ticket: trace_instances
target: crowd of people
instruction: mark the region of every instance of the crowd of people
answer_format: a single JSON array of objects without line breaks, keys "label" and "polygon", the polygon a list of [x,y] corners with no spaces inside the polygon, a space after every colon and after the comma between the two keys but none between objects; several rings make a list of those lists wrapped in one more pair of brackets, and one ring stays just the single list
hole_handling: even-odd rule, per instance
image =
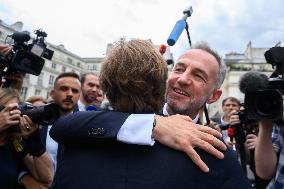
[{"label": "crowd of people", "polygon": [[[213,118],[204,124],[203,117],[205,106],[219,100],[222,94],[221,86],[225,78],[226,67],[220,56],[203,41],[183,53],[177,60],[169,77],[165,60],[149,41],[136,39],[127,41],[123,40],[116,43],[105,59],[99,76],[93,73],[86,73],[80,76],[73,72],[62,73],[56,78],[48,99],[36,96],[29,97],[26,101],[36,107],[45,105],[52,102],[58,106],[59,117],[54,123],[47,126],[40,125],[21,112],[19,106],[22,101],[19,92],[22,84],[24,72],[4,78],[11,83],[10,88],[0,87],[0,168],[0,186],[7,189],[24,188],[28,189],[43,188],[61,189],[68,188],[129,188],[133,189],[146,188],[225,188],[280,188],[284,187],[282,168],[284,163],[282,150],[283,122],[275,122],[268,120],[262,120],[256,123],[244,123],[241,119],[242,105],[237,98],[227,97],[222,101],[223,117],[215,119]],[[0,46],[0,52],[5,55],[9,54],[11,46]],[[107,100],[111,108],[103,109],[103,100]],[[247,166],[251,170],[253,178],[248,176]],[[229,128],[235,131],[233,139],[229,132]],[[242,128],[243,141],[238,132]]]}]

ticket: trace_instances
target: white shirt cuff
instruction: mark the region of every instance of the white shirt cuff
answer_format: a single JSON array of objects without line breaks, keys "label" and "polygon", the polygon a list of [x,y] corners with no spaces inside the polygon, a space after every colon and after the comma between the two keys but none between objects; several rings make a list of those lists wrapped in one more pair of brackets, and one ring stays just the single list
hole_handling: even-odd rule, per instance
[{"label": "white shirt cuff", "polygon": [[120,141],[124,143],[133,144],[144,145],[148,145],[153,146],[155,141],[152,137],[153,124],[154,120],[154,115],[156,114],[131,114],[126,120],[120,129],[117,135],[117,140]]}]

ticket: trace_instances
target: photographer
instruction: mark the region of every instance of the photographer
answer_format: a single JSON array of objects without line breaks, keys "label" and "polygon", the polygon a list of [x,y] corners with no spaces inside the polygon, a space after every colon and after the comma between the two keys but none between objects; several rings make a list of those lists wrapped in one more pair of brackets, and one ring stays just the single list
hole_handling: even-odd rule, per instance
[{"label": "photographer", "polygon": [[267,188],[271,189],[274,188],[284,188],[283,172],[284,168],[283,166],[284,162],[283,136],[284,137],[283,123],[274,123],[271,121],[265,120],[259,121],[259,133],[256,147],[255,152],[255,156],[256,172],[261,178],[266,179],[272,179]]},{"label": "photographer", "polygon": [[[240,102],[237,98],[233,97],[226,97],[222,102],[222,108],[224,115],[218,120],[212,120],[218,123],[221,129],[222,129],[222,126],[228,126],[228,124],[233,124],[231,123],[231,119],[234,113],[238,111],[239,111],[240,107]],[[226,130],[222,130],[223,138],[228,147],[233,148],[233,141],[230,140],[230,136],[228,136],[228,131]]]},{"label": "photographer", "polygon": [[[21,116],[21,111],[17,108],[20,101],[20,96],[17,90],[9,88],[0,88],[0,105],[2,109],[0,113],[0,164],[1,169],[0,172],[0,178],[1,188],[9,189],[13,189],[17,187],[18,183],[17,179],[18,177],[18,171],[22,163],[27,166],[31,173],[39,180],[48,185],[50,184],[52,177],[51,161],[47,153],[41,148],[35,148],[40,146],[39,145],[38,125],[33,123],[29,117],[25,115]],[[18,128],[21,132],[15,132]]]}]

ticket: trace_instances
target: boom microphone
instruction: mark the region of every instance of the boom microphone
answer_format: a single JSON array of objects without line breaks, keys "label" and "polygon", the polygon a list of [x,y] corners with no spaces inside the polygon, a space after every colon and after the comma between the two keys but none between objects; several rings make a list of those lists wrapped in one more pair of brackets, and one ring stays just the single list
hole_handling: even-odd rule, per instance
[{"label": "boom microphone", "polygon": [[167,43],[169,46],[173,46],[176,42],[180,36],[182,32],[186,26],[186,19],[192,15],[193,10],[191,6],[187,8],[183,11],[184,17],[183,15],[182,19],[178,20],[175,25],[169,37],[168,38]]},{"label": "boom microphone", "polygon": [[248,72],[241,76],[239,83],[239,88],[242,93],[254,92],[255,91],[259,90],[268,89],[269,85],[269,81],[267,76],[266,75],[259,72],[251,71],[252,72]]}]

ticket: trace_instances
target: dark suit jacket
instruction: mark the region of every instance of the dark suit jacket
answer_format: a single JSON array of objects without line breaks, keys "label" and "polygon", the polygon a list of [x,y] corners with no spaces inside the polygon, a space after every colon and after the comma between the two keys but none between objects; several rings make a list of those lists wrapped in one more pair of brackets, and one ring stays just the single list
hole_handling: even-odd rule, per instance
[{"label": "dark suit jacket", "polygon": [[[44,145],[45,147],[46,145],[46,140],[47,136],[48,132],[47,134],[48,128],[48,126],[42,126],[41,130],[40,128],[40,133],[41,139]],[[60,155],[62,149],[62,145],[60,144],[58,144],[57,155],[57,162],[58,160],[58,159]]]},{"label": "dark suit jacket", "polygon": [[[55,124],[50,133],[52,137],[59,142],[64,142],[65,146],[62,158],[58,165],[52,188],[57,189],[117,189],[123,188],[136,189],[174,189],[207,188],[230,189],[235,188],[242,189],[251,188],[250,184],[241,169],[234,153],[228,149],[225,153],[225,159],[219,160],[201,150],[197,150],[200,156],[210,168],[210,173],[203,173],[188,157],[185,153],[171,149],[157,142],[154,147],[122,144],[114,140],[102,141],[105,137],[109,139],[115,136],[120,127],[127,117],[127,114],[118,113],[108,117],[110,112],[105,113],[101,112],[80,112],[58,120]],[[80,142],[76,143],[77,138]],[[104,120],[103,118],[108,118],[108,120]]]}]

